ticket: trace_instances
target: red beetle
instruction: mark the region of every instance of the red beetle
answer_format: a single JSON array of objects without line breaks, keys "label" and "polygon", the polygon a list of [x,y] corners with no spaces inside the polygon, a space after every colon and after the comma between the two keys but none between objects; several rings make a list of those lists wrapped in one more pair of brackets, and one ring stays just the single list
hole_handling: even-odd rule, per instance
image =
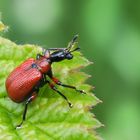
[{"label": "red beetle", "polygon": [[[20,65],[12,71],[6,80],[6,88],[8,95],[11,99],[12,100],[17,103],[26,102],[25,107],[23,114],[23,117],[21,123],[15,128],[19,128],[23,125],[22,124],[26,117],[27,108],[29,103],[35,99],[40,88],[44,86],[45,84],[49,84],[49,86],[66,100],[70,108],[72,105],[68,99],[55,87],[54,83],[61,86],[74,89],[79,92],[82,93],[86,93],[82,90],[80,90],[76,89],[76,87],[68,85],[66,85],[60,82],[57,78],[53,77],[51,66],[52,63],[61,61],[65,59],[67,59],[69,60],[73,58],[72,52],[77,50],[79,49],[78,47],[73,49],[74,44],[78,36],[76,35],[69,44],[67,48],[52,48],[45,50],[44,48],[42,55],[41,54],[37,54],[36,59],[32,58],[30,58],[26,60]],[[49,82],[46,77],[46,75],[50,77],[52,79],[53,83]],[[49,52],[52,51],[52,53]]]}]

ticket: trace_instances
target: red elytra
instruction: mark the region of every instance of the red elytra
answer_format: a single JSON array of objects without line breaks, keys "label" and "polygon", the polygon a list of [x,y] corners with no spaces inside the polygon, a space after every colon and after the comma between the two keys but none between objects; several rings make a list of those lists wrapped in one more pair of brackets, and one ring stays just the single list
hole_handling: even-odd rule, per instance
[{"label": "red elytra", "polygon": [[[13,101],[19,103],[25,101],[30,95],[30,93],[32,90],[38,83],[42,78],[42,75],[45,68],[46,72],[50,69],[50,64],[46,61],[41,60],[44,64],[43,63],[43,68],[40,64],[40,60],[35,60],[36,59],[30,58],[23,62],[21,65],[14,69],[8,77],[6,81],[6,87],[8,95]],[[38,65],[41,69],[41,71],[40,71],[36,68],[32,68],[32,64],[34,64],[34,63],[38,64]],[[45,57],[44,59],[46,59]]]}]

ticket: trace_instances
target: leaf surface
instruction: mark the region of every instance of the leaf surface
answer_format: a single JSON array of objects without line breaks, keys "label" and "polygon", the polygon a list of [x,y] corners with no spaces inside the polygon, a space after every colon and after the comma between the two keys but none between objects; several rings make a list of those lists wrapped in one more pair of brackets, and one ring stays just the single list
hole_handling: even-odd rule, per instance
[{"label": "leaf surface", "polygon": [[94,95],[91,91],[92,90],[92,86],[85,83],[85,82],[89,76],[83,72],[80,71],[81,68],[86,66],[90,64],[88,60],[82,56],[80,52],[75,52],[74,57],[71,61],[65,60],[62,62],[52,64],[53,74],[63,83],[76,86],[79,89],[84,89],[87,94],[81,94],[71,89],[56,86],[73,104],[73,108],[69,108],[65,100],[59,95],[50,89],[47,85],[42,88],[41,89],[36,100],[32,102],[29,106],[26,119],[21,129],[16,130],[15,127],[21,120],[24,107],[25,103],[17,104],[10,100],[7,95],[5,87],[5,82],[6,78],[12,70],[26,59],[31,57],[35,58],[36,54],[42,51],[41,47],[33,45],[18,45],[12,42],[7,39],[0,37],[0,139],[13,140],[46,140],[44,139],[51,140],[98,140],[99,138],[96,134],[94,129],[100,126],[100,122],[95,119],[93,114],[90,111],[91,107],[96,105],[100,101]]}]

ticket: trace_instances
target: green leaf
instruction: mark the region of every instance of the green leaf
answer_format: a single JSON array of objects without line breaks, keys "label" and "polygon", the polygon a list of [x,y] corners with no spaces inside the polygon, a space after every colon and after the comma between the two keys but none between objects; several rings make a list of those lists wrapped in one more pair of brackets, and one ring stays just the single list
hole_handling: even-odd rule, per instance
[{"label": "green leaf", "polygon": [[35,58],[37,53],[41,52],[41,47],[33,45],[18,45],[4,38],[0,37],[0,139],[13,140],[33,140],[95,140],[99,139],[94,129],[101,125],[99,121],[96,120],[94,116],[90,111],[91,107],[95,106],[99,101],[94,95],[91,91],[92,86],[85,83],[85,82],[89,76],[83,72],[80,71],[81,68],[86,66],[90,64],[88,60],[82,56],[80,52],[74,52],[74,57],[71,61],[65,60],[62,62],[52,64],[53,74],[60,79],[63,83],[71,85],[75,85],[79,89],[84,89],[87,94],[81,94],[71,89],[66,88],[58,87],[61,92],[72,102],[74,108],[69,108],[69,107],[65,100],[60,96],[49,88],[48,85],[44,86],[40,91],[36,100],[30,103],[27,114],[26,120],[23,124],[22,128],[16,130],[15,127],[21,120],[24,107],[24,103],[19,104],[15,103],[8,98],[5,87],[5,82],[6,78],[12,70],[26,59],[31,57]]}]

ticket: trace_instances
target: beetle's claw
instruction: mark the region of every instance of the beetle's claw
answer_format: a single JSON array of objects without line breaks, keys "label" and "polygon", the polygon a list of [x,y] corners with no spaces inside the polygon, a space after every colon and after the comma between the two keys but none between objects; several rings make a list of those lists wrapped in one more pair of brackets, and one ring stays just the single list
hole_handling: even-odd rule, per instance
[{"label": "beetle's claw", "polygon": [[86,93],[83,89],[81,93],[86,94]]},{"label": "beetle's claw", "polygon": [[74,107],[73,106],[73,104],[69,102],[68,103],[70,108]]},{"label": "beetle's claw", "polygon": [[79,92],[83,94],[85,94],[87,93],[83,90],[76,90]]},{"label": "beetle's claw", "polygon": [[17,125],[16,128],[16,129],[20,129],[22,126],[21,125]]},{"label": "beetle's claw", "polygon": [[23,122],[20,123],[20,124],[16,126],[16,130],[17,129],[23,128],[22,127]]}]

